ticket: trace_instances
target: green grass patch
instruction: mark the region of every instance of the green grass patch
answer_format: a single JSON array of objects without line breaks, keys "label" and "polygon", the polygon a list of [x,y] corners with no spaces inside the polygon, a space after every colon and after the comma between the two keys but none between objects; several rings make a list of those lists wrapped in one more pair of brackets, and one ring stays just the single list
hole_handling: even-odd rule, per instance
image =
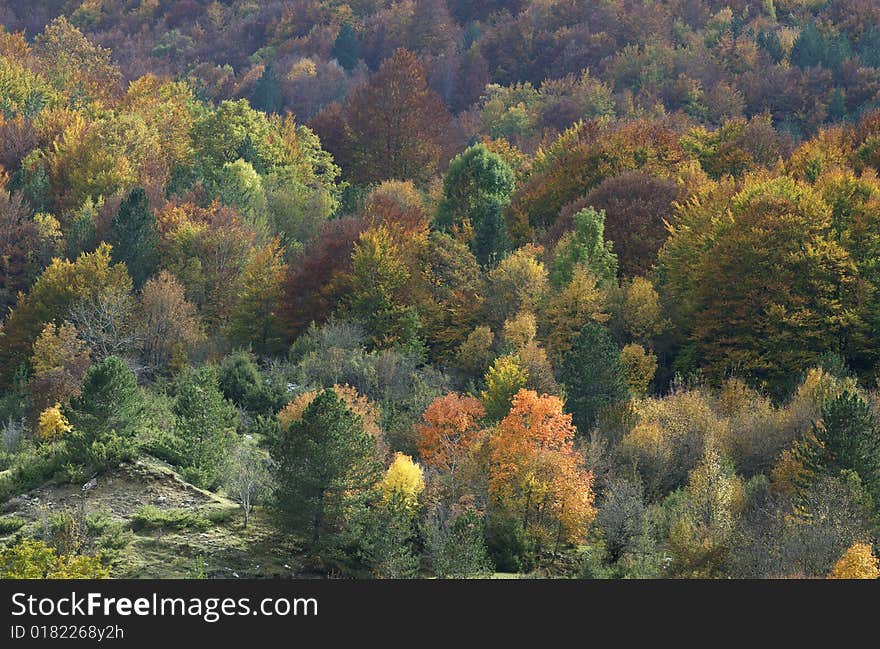
[{"label": "green grass patch", "polygon": [[152,505],[144,505],[137,510],[131,520],[131,526],[134,532],[160,530],[175,530],[192,529],[207,530],[215,524],[201,512],[180,508],[159,508]]}]

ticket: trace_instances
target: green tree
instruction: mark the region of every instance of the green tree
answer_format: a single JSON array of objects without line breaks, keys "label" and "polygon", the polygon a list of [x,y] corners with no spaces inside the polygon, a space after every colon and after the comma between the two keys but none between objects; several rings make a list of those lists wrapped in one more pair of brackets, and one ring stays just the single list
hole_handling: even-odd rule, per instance
[{"label": "green tree", "polygon": [[880,431],[869,404],[855,392],[844,391],[840,395],[825,402],[822,407],[821,419],[812,425],[811,434],[795,446],[794,457],[804,469],[795,481],[800,491],[811,489],[817,477],[824,474],[834,477],[847,470],[856,472],[874,499],[880,498]]},{"label": "green tree", "polygon": [[361,56],[360,45],[356,34],[352,26],[346,22],[340,28],[331,51],[331,56],[336,59],[343,68],[349,71],[355,68]]},{"label": "green tree", "polygon": [[225,466],[238,421],[238,414],[233,404],[225,399],[219,388],[219,376],[215,366],[207,366],[186,372],[180,377],[176,386],[174,404],[172,410],[176,418],[175,432],[178,443],[177,450],[178,458],[188,480],[200,486],[211,488],[218,484]]},{"label": "green tree", "polygon": [[331,388],[320,392],[305,410],[301,418],[282,431],[272,450],[276,483],[275,503],[283,524],[289,529],[305,536],[316,550],[333,537],[345,519],[347,509],[367,490],[375,486],[381,476],[381,467],[376,458],[376,441],[365,429],[362,418],[351,411]]},{"label": "green tree", "polygon": [[582,329],[571,350],[565,354],[560,371],[561,379],[565,386],[567,407],[572,414],[573,422],[582,434],[589,433],[601,409],[605,406],[624,401],[629,397],[625,371],[620,362],[620,352],[606,328],[591,322]]},{"label": "green tree", "polygon": [[435,223],[441,229],[472,232],[469,243],[477,259],[484,264],[509,247],[506,226],[503,216],[503,209],[509,202],[514,189],[514,174],[507,162],[499,155],[491,151],[483,144],[477,144],[470,147],[451,161],[443,182],[443,196],[438,206]]},{"label": "green tree", "polygon": [[571,280],[575,266],[582,265],[589,269],[600,281],[610,282],[616,279],[618,267],[617,257],[612,251],[612,243],[604,240],[605,212],[588,207],[573,216],[574,230],[564,236],[557,245],[549,276],[551,284],[557,288],[564,288]]},{"label": "green tree", "polygon": [[119,357],[109,356],[101,362],[90,367],[85,376],[79,395],[71,399],[70,405],[64,409],[64,413],[73,427],[73,431],[67,436],[71,459],[75,462],[97,469],[109,467],[133,456],[137,442],[137,435],[145,423],[143,396],[131,369]]},{"label": "green tree", "polygon": [[125,263],[135,287],[140,287],[153,272],[158,264],[156,219],[149,207],[149,201],[145,192],[142,188],[133,189],[120,206],[111,223],[110,241],[113,246],[112,254],[114,261]]},{"label": "green tree", "polygon": [[260,77],[254,85],[250,98],[251,105],[256,109],[268,113],[280,113],[284,104],[280,85],[276,74],[272,65],[270,64],[265,66],[264,70]]}]

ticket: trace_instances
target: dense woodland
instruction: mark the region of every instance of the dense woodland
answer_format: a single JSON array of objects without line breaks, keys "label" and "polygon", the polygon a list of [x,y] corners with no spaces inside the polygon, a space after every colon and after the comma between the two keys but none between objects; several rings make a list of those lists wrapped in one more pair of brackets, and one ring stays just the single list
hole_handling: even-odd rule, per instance
[{"label": "dense woodland", "polygon": [[[138,553],[124,550],[144,530],[226,527],[247,547],[254,527],[283,540],[274,551],[289,573],[353,577],[472,577],[496,575],[602,578],[879,577],[880,500],[880,4],[872,0],[349,0],[150,0],[4,1],[0,13],[0,513],[0,577],[125,576]],[[148,461],[204,497],[236,502],[233,519],[146,503],[126,521],[110,512],[86,512],[87,490]],[[82,487],[82,508],[57,508],[35,521],[19,513],[31,493]],[[219,575],[223,557],[196,556],[192,576]]]}]

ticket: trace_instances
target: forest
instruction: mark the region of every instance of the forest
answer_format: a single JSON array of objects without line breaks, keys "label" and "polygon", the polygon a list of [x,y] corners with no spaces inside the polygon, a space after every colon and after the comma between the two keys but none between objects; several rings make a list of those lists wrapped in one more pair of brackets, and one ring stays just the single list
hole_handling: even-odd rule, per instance
[{"label": "forest", "polygon": [[0,0],[0,578],[312,577],[373,578],[879,578],[880,541],[880,3],[873,0],[145,0]]}]

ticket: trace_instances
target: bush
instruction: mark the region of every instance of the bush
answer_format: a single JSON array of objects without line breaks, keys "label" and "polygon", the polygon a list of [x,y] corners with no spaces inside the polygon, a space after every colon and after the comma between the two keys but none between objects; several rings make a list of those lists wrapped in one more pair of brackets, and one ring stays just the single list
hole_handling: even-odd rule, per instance
[{"label": "bush", "polygon": [[6,516],[4,517],[0,517],[0,535],[7,535],[17,531],[26,524],[25,520],[19,517],[13,516]]},{"label": "bush", "polygon": [[150,505],[144,505],[137,510],[131,520],[131,526],[134,531],[171,530],[180,530],[190,528],[205,530],[212,526],[212,522],[199,512],[178,508],[163,509]]}]

